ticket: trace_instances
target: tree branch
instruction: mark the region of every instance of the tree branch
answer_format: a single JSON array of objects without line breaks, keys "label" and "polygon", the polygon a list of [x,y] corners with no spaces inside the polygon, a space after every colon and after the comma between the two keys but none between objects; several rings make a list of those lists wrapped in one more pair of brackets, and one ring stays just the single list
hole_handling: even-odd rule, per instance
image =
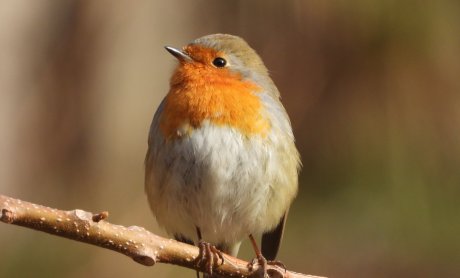
[{"label": "tree branch", "polygon": [[[130,257],[135,261],[146,266],[151,266],[157,263],[168,263],[202,271],[203,269],[195,264],[200,250],[194,246],[158,236],[141,227],[135,226],[126,227],[109,223],[105,220],[108,216],[107,211],[95,214],[78,209],[69,211],[64,211],[43,206],[0,195],[0,220],[5,223],[13,224],[45,232],[51,234],[87,243],[115,251]],[[225,263],[215,267],[214,271],[225,277],[255,277],[258,273],[258,265],[252,272],[247,268],[248,262],[224,254]],[[285,272],[285,277],[300,277],[319,278],[319,277],[287,271],[277,266],[269,266],[268,272],[271,277],[276,277]]]}]

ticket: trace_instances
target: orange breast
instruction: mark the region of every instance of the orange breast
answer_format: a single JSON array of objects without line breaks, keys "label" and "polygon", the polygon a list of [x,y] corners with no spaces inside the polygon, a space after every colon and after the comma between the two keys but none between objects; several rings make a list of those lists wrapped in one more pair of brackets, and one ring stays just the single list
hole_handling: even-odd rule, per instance
[{"label": "orange breast", "polygon": [[208,120],[212,123],[221,126],[230,126],[237,129],[246,136],[258,134],[264,137],[269,128],[269,122],[261,114],[262,105],[257,95],[262,88],[250,82],[241,80],[237,74],[231,72],[227,69],[218,69],[198,63],[183,63],[177,68],[171,80],[171,89],[166,97],[164,109],[160,121],[160,128],[167,139],[179,137],[186,133],[193,132],[193,129],[200,127],[204,120]]}]

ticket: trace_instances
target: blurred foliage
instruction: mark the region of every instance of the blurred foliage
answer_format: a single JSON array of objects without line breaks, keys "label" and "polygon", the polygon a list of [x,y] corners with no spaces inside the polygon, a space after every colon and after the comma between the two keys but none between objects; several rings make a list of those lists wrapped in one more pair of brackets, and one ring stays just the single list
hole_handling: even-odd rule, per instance
[{"label": "blurred foliage", "polygon": [[[149,211],[143,191],[143,160],[149,123],[160,100],[165,95],[174,61],[161,47],[166,44],[180,46],[201,35],[220,32],[243,36],[262,56],[282,94],[284,103],[291,117],[304,166],[301,174],[299,195],[291,210],[280,258],[289,268],[306,273],[337,277],[455,277],[460,271],[460,222],[458,218],[460,210],[460,103],[460,5],[458,1],[434,1],[423,4],[415,1],[208,1],[137,1],[135,5],[127,1],[22,1],[0,3],[0,153],[0,193],[64,209],[110,210],[112,222],[128,225],[136,224],[163,234]],[[87,276],[110,277],[161,277],[194,276],[193,272],[163,265],[146,268],[112,252],[6,225],[0,225],[0,277],[74,277]],[[246,242],[241,253],[244,259],[254,255]]]}]

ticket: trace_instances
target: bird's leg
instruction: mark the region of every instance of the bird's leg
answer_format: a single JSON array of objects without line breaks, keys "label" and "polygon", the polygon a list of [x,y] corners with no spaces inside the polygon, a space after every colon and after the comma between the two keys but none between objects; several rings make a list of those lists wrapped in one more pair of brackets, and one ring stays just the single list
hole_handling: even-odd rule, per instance
[{"label": "bird's leg", "polygon": [[250,234],[249,237],[252,244],[254,250],[256,254],[256,256],[248,265],[249,270],[253,272],[254,266],[257,263],[261,266],[263,277],[269,277],[267,273],[267,260],[263,256],[259,248],[258,247],[256,242],[252,234]]},{"label": "bird's leg", "polygon": [[221,261],[220,265],[222,265],[224,262],[223,252],[218,249],[213,245],[207,242],[203,241],[200,228],[196,227],[197,234],[199,239],[198,246],[200,251],[196,261],[196,265],[204,269],[205,273],[212,274],[214,266],[219,264],[219,258]]},{"label": "bird's leg", "polygon": [[[259,264],[262,270],[261,274],[263,275],[262,277],[266,278],[270,277],[267,272],[267,266],[270,265],[274,265],[278,266],[282,268],[286,271],[286,267],[285,266],[282,262],[276,261],[267,261],[267,260],[263,255],[260,250],[252,234],[250,234],[249,237],[254,250],[256,254],[256,256],[248,265],[249,271],[253,271],[254,266],[256,263]],[[284,273],[281,272],[276,270],[281,277],[284,277]]]}]

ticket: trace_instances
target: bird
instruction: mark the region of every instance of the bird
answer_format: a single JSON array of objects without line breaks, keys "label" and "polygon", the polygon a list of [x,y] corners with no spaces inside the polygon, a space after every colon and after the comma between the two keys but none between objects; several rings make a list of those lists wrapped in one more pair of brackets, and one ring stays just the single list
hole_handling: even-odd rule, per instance
[{"label": "bird", "polygon": [[[178,61],[170,80],[170,89],[155,112],[149,131],[147,153],[145,159],[145,191],[152,211],[159,225],[177,240],[199,246],[204,262],[204,272],[211,276],[216,261],[224,261],[221,252],[236,256],[242,241],[249,238],[255,251],[257,261],[262,265],[265,276],[267,262],[274,261],[279,250],[288,211],[298,191],[298,177],[301,163],[289,117],[281,102],[280,93],[271,78],[265,65],[254,49],[241,37],[228,34],[212,34],[195,39],[182,48],[165,47]],[[260,250],[255,239],[259,234],[262,238]]]}]

